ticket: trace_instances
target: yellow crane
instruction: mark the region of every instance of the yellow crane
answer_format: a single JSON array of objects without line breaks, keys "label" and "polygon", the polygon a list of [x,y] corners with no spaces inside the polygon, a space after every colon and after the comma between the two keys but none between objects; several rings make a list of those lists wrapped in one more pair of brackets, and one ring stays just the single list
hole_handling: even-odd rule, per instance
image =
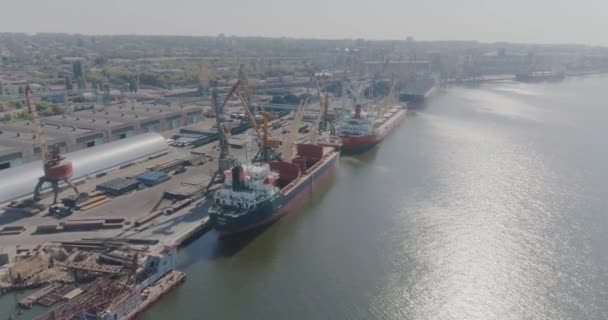
[{"label": "yellow crane", "polygon": [[295,155],[295,145],[298,135],[300,126],[305,113],[306,107],[308,103],[308,98],[301,101],[295,112],[293,121],[289,130],[287,139],[284,141],[281,156],[283,161],[291,162]]}]

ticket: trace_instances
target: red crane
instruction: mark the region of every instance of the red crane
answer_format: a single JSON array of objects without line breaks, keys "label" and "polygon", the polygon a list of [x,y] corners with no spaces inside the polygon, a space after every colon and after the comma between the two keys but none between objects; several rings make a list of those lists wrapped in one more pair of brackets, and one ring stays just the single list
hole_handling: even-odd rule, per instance
[{"label": "red crane", "polygon": [[36,109],[31,100],[32,91],[28,84],[25,89],[26,101],[28,110],[32,116],[32,121],[34,125],[36,137],[38,141],[43,164],[44,176],[40,177],[38,182],[34,190],[34,201],[40,201],[40,191],[45,183],[50,183],[53,191],[54,197],[53,204],[57,204],[59,189],[58,184],[62,181],[72,187],[78,196],[79,191],[69,180],[73,174],[73,166],[70,161],[66,161],[64,156],[60,152],[59,147],[55,146],[48,146],[39,116]]}]

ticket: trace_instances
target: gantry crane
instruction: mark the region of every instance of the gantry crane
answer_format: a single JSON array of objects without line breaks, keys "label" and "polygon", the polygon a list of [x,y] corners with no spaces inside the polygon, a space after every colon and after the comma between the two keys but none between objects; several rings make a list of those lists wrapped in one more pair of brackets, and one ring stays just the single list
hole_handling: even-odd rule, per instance
[{"label": "gantry crane", "polygon": [[73,166],[71,162],[66,160],[57,146],[48,146],[46,138],[37,110],[31,100],[32,91],[29,85],[27,85],[25,91],[27,108],[31,115],[36,137],[38,141],[43,167],[44,174],[39,180],[34,190],[33,201],[39,201],[42,188],[45,183],[50,183],[54,195],[53,204],[56,204],[59,191],[59,183],[63,181],[75,190],[76,195],[79,195],[79,191],[69,180],[73,174]]}]

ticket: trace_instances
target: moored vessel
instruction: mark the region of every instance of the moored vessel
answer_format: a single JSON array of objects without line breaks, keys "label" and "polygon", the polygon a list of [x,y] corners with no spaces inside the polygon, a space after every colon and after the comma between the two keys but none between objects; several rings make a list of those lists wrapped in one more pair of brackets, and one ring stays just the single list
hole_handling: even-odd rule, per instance
[{"label": "moored vessel", "polygon": [[364,152],[372,148],[383,140],[406,117],[407,107],[397,106],[393,106],[386,112],[376,113],[363,111],[362,105],[356,105],[354,111],[351,115],[344,118],[339,128],[339,135],[342,140],[342,151],[346,153],[352,154]]},{"label": "moored vessel", "polygon": [[261,164],[237,165],[226,171],[224,185],[214,194],[214,203],[209,211],[212,226],[223,235],[230,235],[250,230],[270,224],[294,210],[296,206],[310,196],[320,187],[322,183],[334,174],[338,165],[339,153],[334,147],[309,144],[298,144],[296,153],[292,161],[276,160]]}]

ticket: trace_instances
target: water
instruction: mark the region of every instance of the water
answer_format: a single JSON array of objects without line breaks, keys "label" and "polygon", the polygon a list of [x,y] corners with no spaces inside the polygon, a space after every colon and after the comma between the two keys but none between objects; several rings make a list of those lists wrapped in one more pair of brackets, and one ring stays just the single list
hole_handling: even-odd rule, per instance
[{"label": "water", "polygon": [[180,252],[180,269],[188,273],[188,281],[164,298],[140,318],[147,320],[176,319],[581,319],[608,319],[608,192],[606,186],[608,167],[606,90],[608,77],[594,76],[544,84],[494,83],[475,87],[447,89],[432,99],[424,110],[409,114],[405,124],[397,129],[380,147],[362,156],[343,158],[337,176],[311,206],[285,218],[252,239],[222,243],[211,232]]}]

